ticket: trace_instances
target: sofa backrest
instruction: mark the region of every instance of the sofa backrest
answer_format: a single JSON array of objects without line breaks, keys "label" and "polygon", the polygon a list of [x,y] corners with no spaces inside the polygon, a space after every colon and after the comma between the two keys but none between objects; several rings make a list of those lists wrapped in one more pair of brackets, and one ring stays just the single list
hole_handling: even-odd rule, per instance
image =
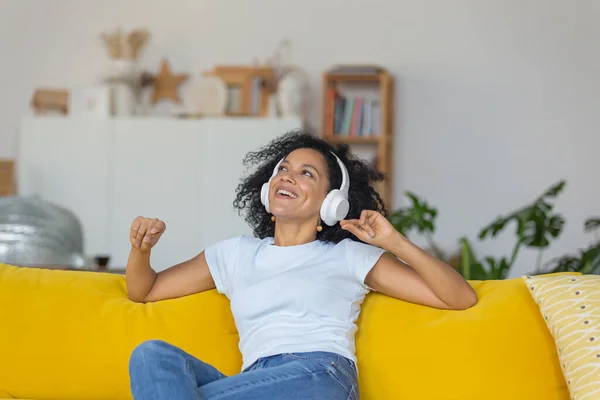
[{"label": "sofa backrest", "polygon": [[[124,276],[115,274],[21,268],[0,264],[0,397],[36,399],[129,399],[128,358],[135,346],[145,340],[162,338],[213,365],[228,375],[240,372],[241,360],[237,345],[238,337],[227,299],[213,290],[183,298],[145,304],[132,302],[127,297]],[[357,354],[362,399],[488,399],[569,399],[553,340],[521,279],[501,281],[471,282],[479,296],[479,303],[471,309],[462,311],[444,311],[408,303],[374,293],[367,295],[358,321]]]}]

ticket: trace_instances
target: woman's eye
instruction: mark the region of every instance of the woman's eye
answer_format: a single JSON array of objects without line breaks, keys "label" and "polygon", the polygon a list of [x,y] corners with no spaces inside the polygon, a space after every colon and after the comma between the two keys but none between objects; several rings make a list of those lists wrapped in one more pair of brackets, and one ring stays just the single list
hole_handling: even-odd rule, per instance
[{"label": "woman's eye", "polygon": [[282,166],[280,166],[278,170],[281,171],[287,170],[286,167]]},{"label": "woman's eye", "polygon": [[310,174],[310,172],[305,170],[303,173],[310,177],[311,177],[313,176],[311,172]]}]

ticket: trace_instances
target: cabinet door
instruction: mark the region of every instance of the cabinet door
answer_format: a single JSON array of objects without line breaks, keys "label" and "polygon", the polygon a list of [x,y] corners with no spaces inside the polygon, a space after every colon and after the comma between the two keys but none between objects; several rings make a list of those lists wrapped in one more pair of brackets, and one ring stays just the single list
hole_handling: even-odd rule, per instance
[{"label": "cabinet door", "polygon": [[130,226],[135,216],[156,217],[165,221],[167,229],[157,246],[152,250],[152,268],[159,271],[194,256],[202,250],[199,245],[202,203],[200,193],[200,148],[201,125],[196,121],[182,121],[166,119],[117,120],[115,125],[112,162],[110,166],[112,185],[111,201],[110,242],[112,257],[111,265],[117,267],[125,266],[130,251],[129,232]]},{"label": "cabinet door", "polygon": [[107,120],[54,118],[48,117],[40,118],[28,117],[23,119],[19,136],[17,167],[17,191],[20,196],[38,195],[43,199],[61,206],[74,213],[82,224],[84,236],[84,252],[91,256],[108,251],[108,241],[107,232],[109,215],[108,202],[109,185],[108,166],[109,139],[112,122]]}]

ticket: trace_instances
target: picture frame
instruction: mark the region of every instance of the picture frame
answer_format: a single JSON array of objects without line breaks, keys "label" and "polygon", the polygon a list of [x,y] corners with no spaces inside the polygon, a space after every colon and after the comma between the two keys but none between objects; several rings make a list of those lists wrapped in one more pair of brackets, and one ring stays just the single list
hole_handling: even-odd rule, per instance
[{"label": "picture frame", "polygon": [[274,73],[273,68],[269,67],[239,66],[229,66],[217,66],[211,71],[205,73],[205,75],[218,77],[225,82],[227,89],[227,102],[225,115],[232,116],[267,116],[269,111],[269,97],[273,93],[274,81]]}]

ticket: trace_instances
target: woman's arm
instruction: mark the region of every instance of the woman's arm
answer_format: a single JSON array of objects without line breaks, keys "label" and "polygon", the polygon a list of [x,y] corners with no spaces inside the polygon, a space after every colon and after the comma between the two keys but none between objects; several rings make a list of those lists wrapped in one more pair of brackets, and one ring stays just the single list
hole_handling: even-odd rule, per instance
[{"label": "woman's arm", "polygon": [[136,302],[150,302],[180,297],[216,288],[209,268],[203,251],[192,259],[182,262],[158,273],[151,268],[150,261],[151,248],[157,243],[166,228],[165,224],[161,220],[138,217],[133,221],[130,234],[131,248],[126,270],[126,284],[129,298]]},{"label": "woman's arm", "polygon": [[416,246],[398,233],[384,249],[405,261],[404,262],[388,253],[384,254],[370,271],[365,280],[367,285],[377,291],[396,298],[437,308],[458,310],[470,308],[477,303],[477,297],[473,289],[455,269]]},{"label": "woman's arm", "polygon": [[379,247],[393,254],[384,254],[367,275],[365,284],[377,291],[396,298],[437,308],[458,310],[472,307],[477,301],[476,293],[468,283],[455,269],[416,246],[393,228],[387,219],[377,212],[370,210],[364,210],[359,220],[350,220],[342,221],[342,228],[346,229],[365,242]]},{"label": "woman's arm", "polygon": [[211,275],[203,252],[191,259],[175,265],[157,273],[150,267],[150,251],[142,251],[132,247],[127,265],[126,274],[126,282],[129,298],[133,301],[145,303],[186,296],[216,288]]}]

